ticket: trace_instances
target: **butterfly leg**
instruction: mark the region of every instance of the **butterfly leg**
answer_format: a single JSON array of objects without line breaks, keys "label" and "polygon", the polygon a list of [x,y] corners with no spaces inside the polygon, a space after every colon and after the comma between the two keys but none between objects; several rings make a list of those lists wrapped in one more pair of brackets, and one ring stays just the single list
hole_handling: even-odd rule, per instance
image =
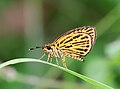
[{"label": "butterfly leg", "polygon": [[45,55],[45,52],[41,57],[42,58],[38,58],[41,60]]},{"label": "butterfly leg", "polygon": [[59,65],[58,62],[58,58],[56,56],[56,61],[57,65]]},{"label": "butterfly leg", "polygon": [[49,62],[50,58],[51,58],[50,54],[48,54],[47,62]]},{"label": "butterfly leg", "polygon": [[50,57],[50,64],[52,61],[52,57]]},{"label": "butterfly leg", "polygon": [[62,57],[63,66],[66,68],[67,68],[65,60],[65,56]]}]

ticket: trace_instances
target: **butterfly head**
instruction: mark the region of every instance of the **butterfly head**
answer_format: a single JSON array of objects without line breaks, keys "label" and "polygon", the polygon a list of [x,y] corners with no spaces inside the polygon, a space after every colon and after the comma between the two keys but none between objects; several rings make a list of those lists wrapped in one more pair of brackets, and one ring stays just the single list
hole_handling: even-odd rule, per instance
[{"label": "butterfly head", "polygon": [[51,53],[53,49],[50,45],[46,45],[42,47],[43,51],[49,53]]},{"label": "butterfly head", "polygon": [[53,49],[48,43],[47,45],[43,46],[38,46],[34,48],[30,48],[29,50],[34,50],[35,49],[42,48],[43,51],[47,53],[51,53]]}]

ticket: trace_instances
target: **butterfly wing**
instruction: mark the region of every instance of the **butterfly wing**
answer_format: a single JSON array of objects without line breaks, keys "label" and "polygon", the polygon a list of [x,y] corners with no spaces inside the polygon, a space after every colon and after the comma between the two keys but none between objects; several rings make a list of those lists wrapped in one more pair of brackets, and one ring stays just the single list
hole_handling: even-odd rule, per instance
[{"label": "butterfly wing", "polygon": [[[90,51],[92,43],[91,45],[91,38],[88,34],[82,33],[78,33],[80,34],[73,34],[75,35],[68,38],[70,39],[66,39],[59,47],[59,48],[63,53],[67,55],[78,56],[84,56]],[[85,39],[82,39],[83,38]]]},{"label": "butterfly wing", "polygon": [[65,33],[59,37],[52,43],[56,42],[55,43],[57,46],[64,54],[74,56],[79,56],[77,55],[82,56],[84,56],[88,54],[91,49],[93,44],[94,44],[95,38],[95,28],[93,27],[87,26],[82,27],[76,28]]},{"label": "butterfly wing", "polygon": [[[76,28],[71,30],[67,32],[66,32],[57,38],[54,42],[57,42],[64,41],[64,36],[68,35],[69,35],[69,36],[66,36],[69,38],[70,35],[72,32],[72,34],[81,33],[85,33],[91,36],[92,41],[92,45],[94,45],[96,38],[96,28],[92,26],[84,26],[82,27]],[[67,39],[68,38],[66,38],[66,39]]]},{"label": "butterfly wing", "polygon": [[93,45],[94,45],[96,38],[96,28],[91,26],[82,26],[84,27],[75,28],[77,29],[81,29],[79,30],[83,33],[85,33],[91,36],[92,44]]}]

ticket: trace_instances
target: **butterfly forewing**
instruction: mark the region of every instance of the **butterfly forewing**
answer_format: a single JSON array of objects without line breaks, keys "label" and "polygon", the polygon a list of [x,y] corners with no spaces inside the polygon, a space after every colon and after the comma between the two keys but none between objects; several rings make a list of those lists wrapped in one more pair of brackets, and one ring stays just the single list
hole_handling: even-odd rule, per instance
[{"label": "butterfly forewing", "polygon": [[[65,45],[61,46],[61,44],[59,47],[61,51],[62,49],[63,53],[70,55],[74,55],[73,54],[77,55],[84,56],[90,51],[91,47],[90,48],[91,44],[91,40],[88,40],[92,38],[87,34],[81,33],[80,33],[78,34],[74,35],[76,36],[71,37],[67,40],[64,40],[66,41],[62,43]],[[83,38],[85,39],[82,39]]]},{"label": "butterfly forewing", "polygon": [[82,27],[76,28],[65,33],[56,39],[53,43],[55,43],[60,50],[66,55],[67,53],[67,56],[72,56],[70,57],[75,56],[79,56],[79,57],[87,55],[91,49],[93,44],[94,44],[95,38],[95,28],[93,27],[87,26]]},{"label": "butterfly forewing", "polygon": [[84,27],[75,28],[77,29],[81,29],[81,32],[84,33],[89,34],[91,36],[92,46],[94,44],[96,37],[96,28],[94,27],[86,26],[82,26]]}]

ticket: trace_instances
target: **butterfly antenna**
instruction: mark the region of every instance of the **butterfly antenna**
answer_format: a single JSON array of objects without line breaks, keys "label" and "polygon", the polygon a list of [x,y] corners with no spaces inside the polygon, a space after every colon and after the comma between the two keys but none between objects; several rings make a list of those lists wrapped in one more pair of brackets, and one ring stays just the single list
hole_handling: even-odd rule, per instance
[{"label": "butterfly antenna", "polygon": [[42,46],[38,46],[34,48],[30,48],[29,50],[34,50],[35,49],[42,48]]}]

